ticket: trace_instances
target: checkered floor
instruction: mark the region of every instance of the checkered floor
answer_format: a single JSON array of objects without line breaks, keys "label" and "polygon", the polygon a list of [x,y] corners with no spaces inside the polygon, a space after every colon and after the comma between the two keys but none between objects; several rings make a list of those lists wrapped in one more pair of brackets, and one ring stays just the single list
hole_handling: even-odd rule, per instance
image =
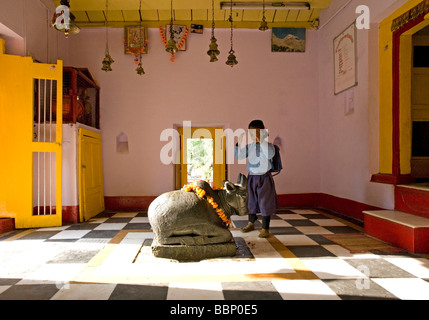
[{"label": "checkered floor", "polygon": [[247,217],[233,217],[233,232],[239,251],[235,258],[214,259],[191,263],[185,263],[152,257],[150,246],[153,237],[146,212],[105,212],[84,223],[54,228],[18,230],[0,236],[0,300],[16,299],[99,300],[117,299],[136,300],[294,300],[387,299],[429,299],[429,261],[423,256],[402,252],[370,252],[355,254],[324,237],[324,234],[342,234],[363,232],[362,228],[321,210],[293,210],[279,209],[271,222],[271,236],[267,239],[258,238],[259,229],[243,235],[238,228],[247,225]]}]

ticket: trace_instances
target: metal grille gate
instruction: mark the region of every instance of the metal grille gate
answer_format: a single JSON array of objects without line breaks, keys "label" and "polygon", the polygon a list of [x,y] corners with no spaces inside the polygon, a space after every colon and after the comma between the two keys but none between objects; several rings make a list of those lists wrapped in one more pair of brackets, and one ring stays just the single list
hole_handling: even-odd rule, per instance
[{"label": "metal grille gate", "polygon": [[[49,215],[56,214],[56,153],[52,152],[33,152],[33,215]],[[33,142],[56,143],[56,114],[57,92],[57,81],[45,79],[34,79],[34,107]]]},{"label": "metal grille gate", "polygon": [[15,218],[15,228],[30,228],[56,226],[62,225],[62,98],[63,68],[62,61],[52,64],[35,63],[31,57],[23,57],[4,54],[4,51],[0,50],[0,119],[0,216]]}]

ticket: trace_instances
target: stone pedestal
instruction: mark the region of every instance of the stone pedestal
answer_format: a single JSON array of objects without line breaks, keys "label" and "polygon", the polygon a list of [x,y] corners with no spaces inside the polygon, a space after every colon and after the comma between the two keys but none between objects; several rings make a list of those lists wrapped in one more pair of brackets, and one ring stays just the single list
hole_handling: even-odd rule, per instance
[{"label": "stone pedestal", "polygon": [[162,258],[174,259],[180,261],[200,261],[206,259],[226,257],[234,257],[236,254],[236,246],[235,242],[216,244],[196,246],[174,245],[159,245],[154,241],[152,245],[152,251],[155,257]]}]

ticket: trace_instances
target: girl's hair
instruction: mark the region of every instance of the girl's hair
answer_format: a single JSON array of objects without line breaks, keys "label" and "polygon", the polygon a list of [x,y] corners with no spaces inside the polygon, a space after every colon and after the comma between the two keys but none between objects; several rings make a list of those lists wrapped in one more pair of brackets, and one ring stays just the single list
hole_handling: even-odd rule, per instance
[{"label": "girl's hair", "polygon": [[264,124],[262,120],[254,120],[252,121],[251,121],[248,127],[250,128],[257,129],[265,129],[265,128]]}]

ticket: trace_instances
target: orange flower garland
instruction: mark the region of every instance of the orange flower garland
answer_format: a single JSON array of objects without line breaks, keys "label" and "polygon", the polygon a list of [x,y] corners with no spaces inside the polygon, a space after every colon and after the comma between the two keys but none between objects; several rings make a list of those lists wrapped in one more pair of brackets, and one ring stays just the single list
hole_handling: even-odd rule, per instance
[{"label": "orange flower garland", "polygon": [[125,40],[123,40],[124,46],[124,50],[126,54],[128,54],[132,55],[137,58],[140,54],[142,54],[146,53],[147,46],[149,41],[147,38],[144,42],[142,47],[134,48],[129,48]]},{"label": "orange flower garland", "polygon": [[[176,46],[177,50],[179,51],[184,44],[189,33],[189,29],[186,29],[182,38],[179,44],[179,45]],[[159,28],[162,41],[165,47],[167,47],[168,42],[167,41],[166,36],[165,38],[163,27],[161,27]],[[174,62],[174,53],[172,53],[171,56],[170,61]]]},{"label": "orange flower garland", "polygon": [[[218,204],[216,203],[212,197],[206,196],[206,198],[209,203],[216,211],[220,219],[226,224],[230,226],[231,224],[231,220],[229,219],[221,208],[218,208]],[[206,191],[197,186],[191,183],[187,185],[182,188],[183,191],[189,192],[193,191],[202,198],[206,195]]]}]

